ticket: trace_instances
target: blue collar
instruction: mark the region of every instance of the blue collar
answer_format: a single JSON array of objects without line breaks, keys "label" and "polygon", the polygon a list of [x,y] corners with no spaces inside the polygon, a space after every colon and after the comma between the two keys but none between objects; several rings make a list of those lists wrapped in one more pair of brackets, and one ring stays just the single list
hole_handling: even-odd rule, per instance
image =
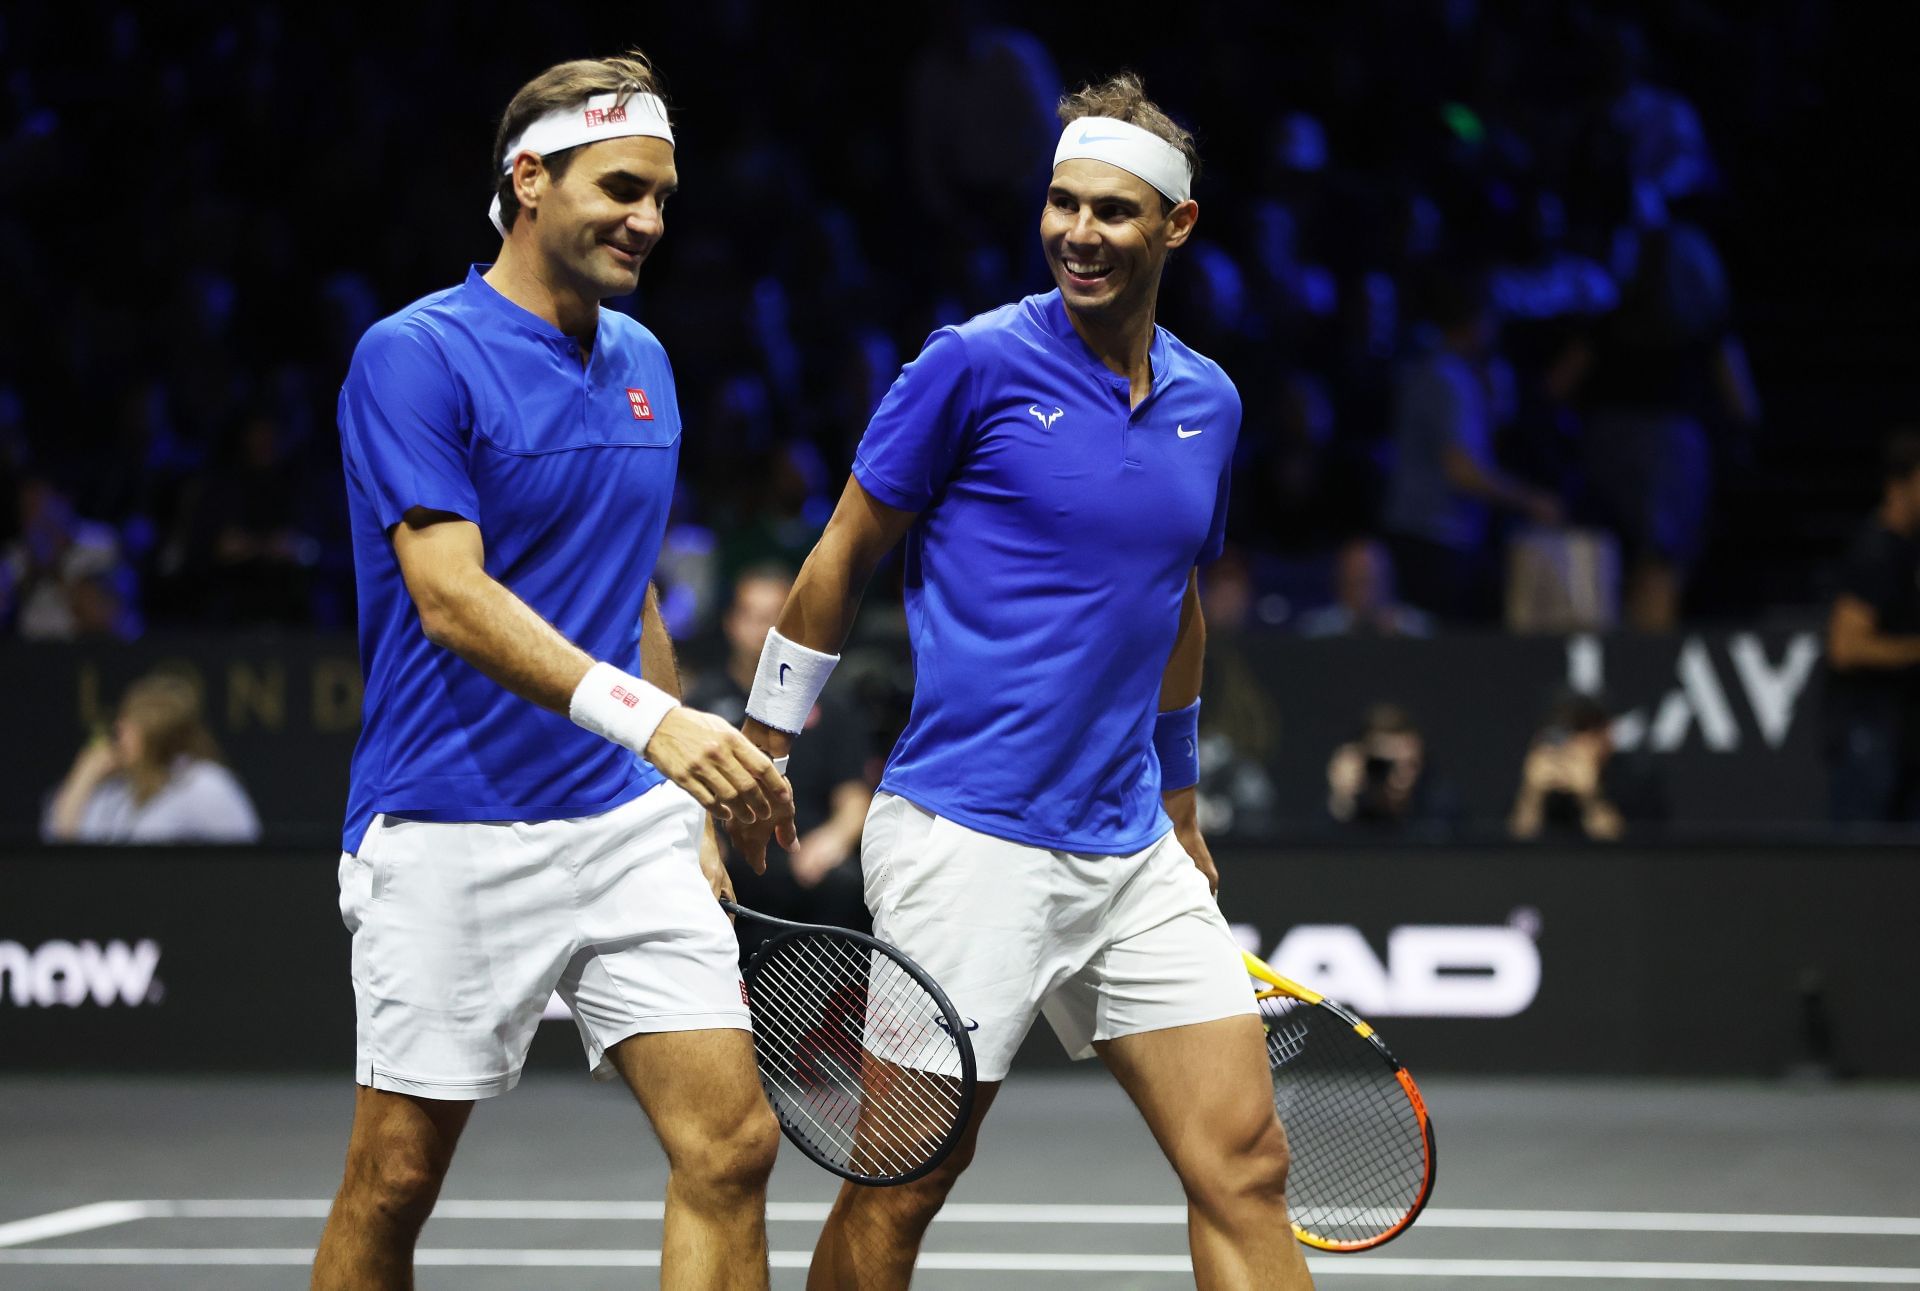
[{"label": "blue collar", "polygon": [[[1028,299],[1032,314],[1042,330],[1052,336],[1063,350],[1094,375],[1109,382],[1126,383],[1127,378],[1108,367],[1090,348],[1074,327],[1058,288],[1044,295]],[[1171,348],[1167,332],[1156,324],[1149,350],[1153,392],[1158,392],[1170,376]]]},{"label": "blue collar", "polygon": [[485,281],[483,274],[493,266],[489,264],[472,264],[463,287],[470,298],[497,315],[514,328],[544,340],[561,342],[571,348],[575,341],[548,322],[507,298]]}]

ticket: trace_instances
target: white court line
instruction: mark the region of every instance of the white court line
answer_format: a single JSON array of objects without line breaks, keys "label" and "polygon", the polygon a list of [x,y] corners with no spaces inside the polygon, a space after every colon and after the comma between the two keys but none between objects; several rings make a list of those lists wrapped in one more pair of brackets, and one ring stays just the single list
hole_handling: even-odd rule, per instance
[{"label": "white court line", "polygon": [[138,1201],[106,1201],[93,1203],[0,1224],[0,1248],[94,1230],[149,1217],[153,1203]]},{"label": "white court line", "polygon": [[[1415,1227],[1489,1230],[1608,1231],[1874,1236],[1920,1236],[1920,1218],[1892,1216],[1785,1215],[1725,1213],[1575,1211],[1435,1208],[1423,1212]],[[937,1222],[986,1224],[1185,1225],[1188,1213],[1182,1205],[951,1203],[940,1212]],[[660,1220],[664,1203],[657,1201],[442,1200],[435,1208],[435,1217],[450,1219],[603,1220]],[[242,1199],[104,1203],[151,1207],[150,1215],[189,1218],[324,1218],[331,1203],[324,1200],[247,1200]],[[770,1202],[767,1217],[774,1222],[819,1222],[828,1215],[828,1203]]]},{"label": "white court line", "polygon": [[[1581,1280],[1750,1282],[1789,1285],[1920,1285],[1920,1268],[1613,1261],[1422,1259],[1318,1257],[1308,1261],[1316,1277],[1344,1276],[1416,1278],[1528,1278],[1538,1281]],[[314,1256],[309,1248],[43,1248],[31,1250],[0,1249],[0,1265],[127,1266],[305,1266]],[[1050,1273],[1188,1273],[1191,1265],[1185,1256],[1060,1253],[928,1252],[921,1255],[918,1266],[922,1271],[981,1271]],[[495,1249],[429,1249],[416,1251],[415,1265],[442,1267],[591,1268],[658,1268],[659,1250]],[[805,1269],[813,1258],[810,1250],[771,1251],[772,1268]]]}]

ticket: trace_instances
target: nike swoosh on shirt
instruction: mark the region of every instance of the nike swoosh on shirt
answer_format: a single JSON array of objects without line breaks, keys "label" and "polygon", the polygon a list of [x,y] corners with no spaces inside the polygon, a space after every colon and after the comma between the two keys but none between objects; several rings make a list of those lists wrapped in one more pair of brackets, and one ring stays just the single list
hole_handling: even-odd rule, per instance
[{"label": "nike swoosh on shirt", "polygon": [[1182,439],[1195,437],[1203,433],[1205,428],[1200,428],[1189,431],[1182,426],[1178,427],[1176,433]]}]

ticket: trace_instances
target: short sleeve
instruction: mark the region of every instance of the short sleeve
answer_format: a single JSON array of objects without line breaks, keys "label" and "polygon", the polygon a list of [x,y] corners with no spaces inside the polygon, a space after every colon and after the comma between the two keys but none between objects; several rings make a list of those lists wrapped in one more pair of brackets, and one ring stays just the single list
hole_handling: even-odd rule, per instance
[{"label": "short sleeve", "polygon": [[413,507],[450,512],[479,523],[478,497],[468,472],[466,439],[462,432],[461,399],[446,360],[424,336],[407,328],[383,324],[366,334],[356,352],[338,402],[343,455],[349,475],[365,492],[383,529],[393,527]]},{"label": "short sleeve", "polygon": [[941,495],[975,423],[971,373],[963,340],[951,328],[934,332],[918,357],[904,368],[877,408],[857,449],[853,473],[864,489],[884,505],[907,511],[921,511]]}]

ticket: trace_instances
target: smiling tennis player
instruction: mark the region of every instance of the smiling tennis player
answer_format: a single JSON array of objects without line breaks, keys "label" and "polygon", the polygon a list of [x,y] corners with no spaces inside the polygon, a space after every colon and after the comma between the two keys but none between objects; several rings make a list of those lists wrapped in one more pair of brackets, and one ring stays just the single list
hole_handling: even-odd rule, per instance
[{"label": "smiling tennis player", "polygon": [[624,1078],[653,1124],[670,1160],[660,1280],[668,1288],[766,1287],[764,1195],[779,1133],[758,1081],[735,937],[714,896],[731,892],[717,858],[702,859],[708,812],[764,824],[792,842],[790,793],[769,759],[720,718],[681,706],[673,654],[649,582],[671,502],[682,426],[667,356],[651,332],[600,301],[634,291],[677,182],[673,133],[650,66],[638,56],[562,63],[529,82],[512,99],[497,134],[494,219],[503,239],[497,262],[375,324],[357,346],[339,409],[357,575],[366,696],[339,869],[357,1009],[356,1105],[344,1176],[316,1257],[312,1286],[333,1291],[412,1287],[412,1253],[475,1101],[513,1088],[550,993],[567,999],[597,1076]]},{"label": "smiling tennis player", "polygon": [[[810,1288],[905,1288],[924,1232],[972,1155],[979,1125],[1036,1015],[1043,1012],[1074,1057],[1100,1056],[1138,1106],[1184,1185],[1196,1282],[1210,1291],[1310,1287],[1286,1213],[1287,1140],[1274,1110],[1263,1031],[1239,952],[1212,896],[1217,872],[1198,828],[1196,735],[1204,640],[1195,566],[1219,555],[1241,404],[1223,371],[1154,324],[1158,285],[1169,254],[1191,238],[1200,210],[1190,194],[1197,157],[1191,137],[1148,100],[1137,77],[1121,76],[1069,96],[1039,232],[1057,288],[935,333],[874,413],[836,513],[804,568],[762,655],[744,732],[773,755],[786,754],[833,665],[874,566],[904,536],[906,601],[916,672],[912,711],[865,824],[862,859],[876,934],[897,944],[940,982],[971,1025],[982,1085],[974,1118],[955,1156],[923,1180],[883,1191],[843,1186],[813,1256]],[[752,858],[765,851],[766,829],[739,821],[734,840]]]}]

